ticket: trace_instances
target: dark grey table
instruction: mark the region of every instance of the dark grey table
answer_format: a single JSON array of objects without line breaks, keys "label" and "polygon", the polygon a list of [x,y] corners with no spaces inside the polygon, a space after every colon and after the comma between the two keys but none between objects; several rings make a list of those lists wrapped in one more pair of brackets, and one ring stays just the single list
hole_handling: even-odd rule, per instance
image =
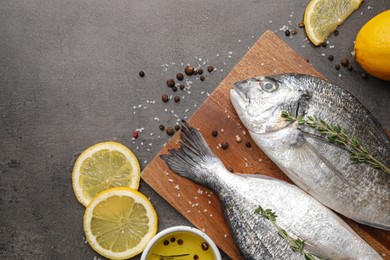
[{"label": "dark grey table", "polygon": [[[349,58],[357,32],[373,16],[390,7],[389,0],[365,0],[361,7],[340,27],[338,36],[331,35],[326,47],[314,47],[309,43],[303,30],[298,27],[308,1],[255,0],[251,1],[168,1],[142,1],[30,0],[2,0],[0,6],[0,236],[0,259],[103,259],[86,244],[82,224],[84,207],[76,201],[71,184],[71,171],[78,154],[89,146],[102,141],[114,140],[129,146],[138,157],[143,169],[170,138],[158,129],[158,125],[174,126],[179,118],[189,118],[265,30],[273,30],[296,51],[311,62],[316,69],[332,82],[342,86],[356,96],[377,118],[385,128],[390,129],[390,83],[370,77],[361,78],[362,69],[352,60],[353,72],[343,67],[338,71],[333,67],[344,57]],[[197,66],[213,65],[217,70],[202,82],[194,78],[188,84],[192,87],[181,92],[181,102],[161,103],[161,95],[167,92],[166,80],[182,70],[187,63]],[[145,183],[141,182],[140,190],[150,198],[158,213],[160,230],[176,224],[192,225]],[[286,37],[284,30],[298,29],[298,34]],[[132,141],[133,131],[141,130],[138,140]],[[143,79],[137,75],[141,69],[147,74]],[[334,62],[328,61],[328,54],[335,57]]]}]

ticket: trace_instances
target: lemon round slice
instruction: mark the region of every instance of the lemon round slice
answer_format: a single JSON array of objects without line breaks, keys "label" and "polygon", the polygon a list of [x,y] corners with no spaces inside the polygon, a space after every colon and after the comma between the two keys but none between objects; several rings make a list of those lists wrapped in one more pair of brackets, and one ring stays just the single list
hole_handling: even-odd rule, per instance
[{"label": "lemon round slice", "polygon": [[137,158],[128,148],[121,144],[114,142],[102,142],[94,145],[85,150],[77,159],[73,169],[72,178],[72,183],[75,194],[79,202],[86,207],[93,197],[100,192],[115,187],[129,187],[134,189],[138,189],[140,180],[140,166]]},{"label": "lemon round slice", "polygon": [[309,38],[313,44],[317,46],[324,42],[330,34],[336,30],[337,26],[343,23],[352,12],[358,9],[363,0],[312,0],[306,8],[304,16],[304,22],[306,33]]},{"label": "lemon round slice", "polygon": [[133,257],[143,251],[151,239],[157,232],[157,214],[150,201],[141,193],[130,188],[122,187],[110,189],[99,193],[90,203],[87,207],[84,216],[84,229],[87,241],[94,250],[101,255],[110,259],[125,259]]}]

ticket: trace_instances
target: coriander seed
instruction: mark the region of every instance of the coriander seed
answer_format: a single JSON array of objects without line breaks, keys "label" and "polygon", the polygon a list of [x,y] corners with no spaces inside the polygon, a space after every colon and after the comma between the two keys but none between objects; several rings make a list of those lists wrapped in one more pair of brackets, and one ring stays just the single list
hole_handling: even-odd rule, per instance
[{"label": "coriander seed", "polygon": [[140,77],[144,77],[145,76],[145,72],[144,71],[140,71],[139,74]]},{"label": "coriander seed", "polygon": [[166,130],[166,133],[170,136],[172,136],[174,133],[174,129],[172,127],[168,127]]},{"label": "coriander seed", "polygon": [[180,81],[182,81],[184,79],[184,75],[181,73],[177,73],[176,78]]},{"label": "coriander seed", "polygon": [[162,97],[162,101],[164,102],[168,102],[169,100],[169,98],[167,94],[163,94]]},{"label": "coriander seed", "polygon": [[191,66],[186,66],[184,71],[186,75],[190,76],[194,74],[194,68]]}]

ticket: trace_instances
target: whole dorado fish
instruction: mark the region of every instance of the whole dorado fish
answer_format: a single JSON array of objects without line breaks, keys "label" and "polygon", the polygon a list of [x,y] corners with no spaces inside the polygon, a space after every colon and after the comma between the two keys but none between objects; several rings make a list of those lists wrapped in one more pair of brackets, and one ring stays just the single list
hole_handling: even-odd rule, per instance
[{"label": "whole dorado fish", "polygon": [[182,142],[178,150],[170,150],[170,155],[162,155],[161,157],[168,165],[172,171],[195,182],[211,189],[217,194],[222,204],[226,220],[229,224],[238,247],[244,259],[306,259],[301,253],[292,250],[286,240],[279,235],[278,230],[269,220],[254,212],[260,206],[264,209],[270,209],[275,212],[277,216],[276,223],[292,237],[304,240],[304,250],[312,255],[325,259],[382,259],[379,254],[375,251],[363,240],[341,219],[333,212],[296,186],[280,180],[260,175],[233,174],[226,169],[222,163],[211,150],[199,132],[185,123],[181,126],[181,134]]},{"label": "whole dorado fish", "polygon": [[377,121],[361,103],[349,93],[341,88],[321,79],[307,75],[295,74],[285,74],[268,77],[261,77],[253,78],[236,83],[230,93],[232,103],[238,115],[253,139],[262,150],[292,181],[319,201],[330,208],[341,214],[358,222],[390,231],[390,175],[383,170],[376,169],[367,163],[353,163],[350,158],[351,154],[342,145],[338,145],[331,142],[315,129],[304,124],[299,125],[297,121],[289,121],[281,116],[282,111],[286,111],[295,118],[312,116],[333,125],[338,125],[351,136],[357,137],[362,145],[378,160],[389,168],[390,162],[390,141]]}]

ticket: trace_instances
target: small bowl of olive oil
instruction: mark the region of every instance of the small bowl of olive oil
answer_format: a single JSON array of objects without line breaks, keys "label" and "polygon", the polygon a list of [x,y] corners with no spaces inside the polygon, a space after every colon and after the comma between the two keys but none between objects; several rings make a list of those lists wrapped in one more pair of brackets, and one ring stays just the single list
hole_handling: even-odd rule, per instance
[{"label": "small bowl of olive oil", "polygon": [[217,247],[208,235],[196,228],[187,226],[174,226],[159,232],[149,243],[141,255],[141,260],[164,260],[168,259],[177,260],[221,260],[221,256]]}]

